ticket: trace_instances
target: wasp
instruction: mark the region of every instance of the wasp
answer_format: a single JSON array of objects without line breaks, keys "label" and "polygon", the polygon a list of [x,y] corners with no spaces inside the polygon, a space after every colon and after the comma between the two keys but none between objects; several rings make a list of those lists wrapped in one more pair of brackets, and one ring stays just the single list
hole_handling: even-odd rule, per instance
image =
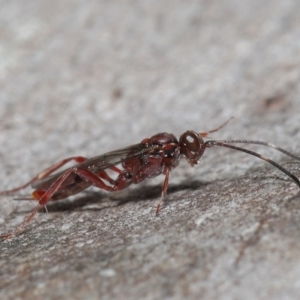
[{"label": "wasp", "polygon": [[[179,165],[182,158],[186,159],[191,166],[197,165],[205,150],[216,146],[223,147],[243,152],[261,159],[274,166],[293,180],[296,185],[300,188],[300,182],[297,177],[282,166],[270,159],[250,150],[233,145],[236,144],[254,144],[272,148],[294,159],[300,161],[300,157],[293,154],[284,149],[267,142],[252,140],[210,140],[204,141],[203,138],[207,138],[209,134],[217,131],[226,125],[232,118],[215,129],[205,132],[198,133],[194,131],[189,130],[182,134],[178,140],[173,134],[164,132],[156,134],[149,138],[143,139],[140,143],[118,150],[110,152],[91,158],[87,158],[80,156],[70,157],[60,161],[44,170],[25,184],[19,187],[1,192],[0,195],[5,195],[17,192],[25,188],[30,185],[34,190],[31,198],[39,203],[21,225],[11,232],[1,236],[3,240],[10,238],[22,232],[34,217],[39,210],[43,207],[47,210],[46,206],[49,201],[55,201],[63,199],[76,194],[92,186],[110,192],[123,190],[132,184],[137,184],[148,178],[152,178],[162,174],[164,175],[164,181],[162,187],[161,197],[156,207],[156,214],[158,214],[162,205],[165,196],[167,192],[170,172]],[[74,161],[78,164],[64,170],[54,173],[70,161]],[[116,173],[116,178],[114,179],[108,174],[108,170]]]}]

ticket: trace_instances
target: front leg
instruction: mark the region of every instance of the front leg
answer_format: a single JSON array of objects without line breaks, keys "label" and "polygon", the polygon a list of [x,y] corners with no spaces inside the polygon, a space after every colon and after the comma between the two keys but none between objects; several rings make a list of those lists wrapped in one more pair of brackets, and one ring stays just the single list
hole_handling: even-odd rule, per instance
[{"label": "front leg", "polygon": [[161,197],[156,208],[156,215],[158,215],[161,207],[164,202],[164,199],[167,193],[168,184],[169,180],[170,169],[168,168],[166,168],[165,171],[165,179],[163,184],[162,189]]}]

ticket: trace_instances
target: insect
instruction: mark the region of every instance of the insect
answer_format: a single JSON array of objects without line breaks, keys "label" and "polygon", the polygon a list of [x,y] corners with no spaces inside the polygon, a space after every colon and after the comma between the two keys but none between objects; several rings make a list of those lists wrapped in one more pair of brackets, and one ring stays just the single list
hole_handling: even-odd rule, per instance
[{"label": "insect", "polygon": [[[272,144],[263,141],[245,140],[212,140],[204,141],[203,138],[207,138],[209,134],[217,131],[226,125],[230,120],[215,129],[205,132],[199,133],[192,131],[187,131],[180,136],[179,140],[172,134],[164,132],[156,134],[149,138],[142,140],[141,143],[137,144],[88,159],[80,156],[72,157],[62,160],[46,169],[33,178],[25,184],[14,189],[0,192],[0,195],[4,195],[14,193],[30,185],[35,190],[32,194],[32,199],[38,201],[37,205],[24,222],[11,232],[1,236],[4,240],[21,233],[41,208],[46,206],[49,201],[56,201],[78,193],[91,186],[94,186],[109,192],[118,191],[126,188],[132,184],[137,184],[148,178],[156,177],[161,174],[165,175],[162,187],[161,197],[156,208],[156,214],[159,213],[164,198],[167,192],[169,177],[171,170],[178,166],[181,159],[185,158],[191,166],[197,165],[199,161],[206,149],[216,146],[224,147],[243,152],[259,158],[269,163],[291,178],[300,189],[300,181],[296,176],[280,165],[270,159],[250,150],[238,147],[232,144],[256,144],[272,148],[281,152],[290,157],[300,161],[300,157]],[[59,172],[53,173],[70,161],[76,161],[76,165]],[[108,169],[116,173],[116,179],[114,179],[107,173]],[[121,164],[121,168],[116,166]]]}]

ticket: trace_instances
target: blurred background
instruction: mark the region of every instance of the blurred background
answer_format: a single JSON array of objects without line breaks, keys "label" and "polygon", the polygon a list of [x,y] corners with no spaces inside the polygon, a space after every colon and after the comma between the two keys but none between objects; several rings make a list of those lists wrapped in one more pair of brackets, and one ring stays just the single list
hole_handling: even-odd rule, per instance
[{"label": "blurred background", "polygon": [[[75,155],[91,157],[139,142],[143,139],[159,132],[172,132],[177,136],[189,129],[201,132],[215,128],[231,117],[236,117],[226,127],[210,137],[221,139],[251,139],[269,141],[299,155],[300,71],[300,2],[291,0],[274,1],[270,0],[182,1],[127,0],[123,1],[76,1],[0,0],[0,131],[1,189],[10,188],[23,183],[42,169],[63,158]],[[211,182],[216,179],[233,178],[243,174],[252,167],[263,164],[256,159],[224,149],[219,149],[205,154],[204,162],[194,170],[184,163],[171,177],[172,184],[195,178]],[[0,222],[5,226],[9,213],[18,205],[4,198]],[[282,155],[263,149],[259,152],[278,159]],[[162,177],[151,182],[160,186]]]},{"label": "blurred background", "polygon": [[[75,151],[89,156],[137,142],[150,135],[163,131],[173,132],[177,135],[188,129],[203,131],[213,128],[233,116],[237,119],[226,128],[226,133],[219,132],[217,137],[270,138],[275,142],[283,135],[293,135],[298,130],[292,125],[300,110],[299,94],[300,32],[297,1],[263,1],[88,1],[1,1],[0,22],[0,80],[1,158],[11,155],[7,148],[12,142],[19,152],[14,155],[30,155],[28,149],[35,156],[46,146],[52,150],[44,155],[48,161]],[[266,124],[272,124],[272,134]],[[26,143],[29,147],[24,149]]]}]

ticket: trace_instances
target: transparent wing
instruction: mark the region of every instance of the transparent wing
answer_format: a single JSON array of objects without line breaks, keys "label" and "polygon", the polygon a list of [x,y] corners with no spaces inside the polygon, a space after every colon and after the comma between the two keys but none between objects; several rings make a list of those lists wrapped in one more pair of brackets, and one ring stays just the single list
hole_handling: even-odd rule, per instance
[{"label": "transparent wing", "polygon": [[93,173],[98,173],[111,167],[119,164],[123,162],[128,159],[141,156],[146,153],[151,152],[154,148],[153,146],[149,146],[144,144],[136,144],[131,146],[114,151],[109,152],[92,158],[88,159],[82,163],[77,164],[69,168],[56,173],[39,180],[35,181],[31,186],[35,189],[44,189],[48,187],[56,180],[67,170],[74,167],[78,168],[87,169]]}]

